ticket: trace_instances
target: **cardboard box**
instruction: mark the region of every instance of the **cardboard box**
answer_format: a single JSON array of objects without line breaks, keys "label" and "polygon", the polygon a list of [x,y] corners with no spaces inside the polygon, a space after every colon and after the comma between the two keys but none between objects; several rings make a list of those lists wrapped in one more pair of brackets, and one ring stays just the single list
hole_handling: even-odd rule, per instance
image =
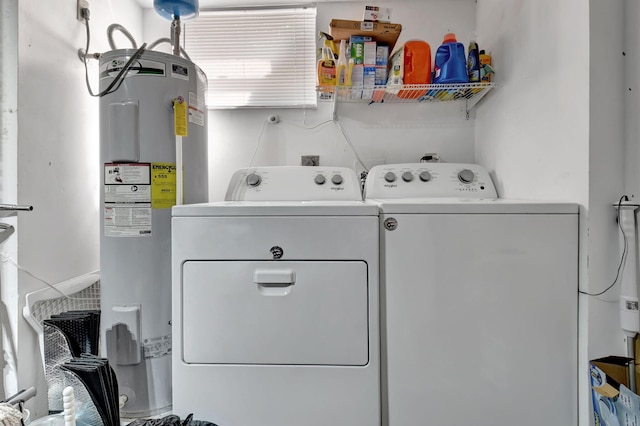
[{"label": "cardboard box", "polygon": [[387,73],[388,71],[386,66],[376,66],[375,81],[375,85],[377,86],[381,86],[386,85],[387,81]]},{"label": "cardboard box", "polygon": [[384,67],[388,66],[389,54],[390,54],[389,47],[390,46],[378,44],[377,43],[376,54],[376,66],[384,66]]},{"label": "cardboard box", "polygon": [[376,66],[369,66],[365,65],[363,71],[363,84],[362,99],[372,99],[375,84],[376,72]]},{"label": "cardboard box", "polygon": [[365,63],[365,44],[373,42],[372,37],[368,36],[361,36],[351,35],[348,42],[350,53],[350,59],[353,59],[356,65]]},{"label": "cardboard box", "polygon": [[629,386],[629,375],[634,369],[633,359],[623,357],[611,356],[590,361],[590,374],[591,388],[595,425],[605,425],[610,424],[610,419],[617,417],[616,401],[620,392],[620,385]]},{"label": "cardboard box", "polygon": [[330,23],[330,35],[338,42],[343,39],[349,40],[352,35],[371,36],[376,41],[380,43],[386,43],[392,52],[403,27],[399,24],[375,22],[344,20],[333,19]]},{"label": "cardboard box", "polygon": [[391,19],[391,8],[381,8],[377,6],[367,5],[365,8],[363,16],[363,21],[375,21],[380,22],[389,23]]},{"label": "cardboard box", "polygon": [[367,65],[376,65],[377,50],[376,45],[377,42],[373,41],[369,41],[371,42],[365,42],[364,45],[364,64]]}]

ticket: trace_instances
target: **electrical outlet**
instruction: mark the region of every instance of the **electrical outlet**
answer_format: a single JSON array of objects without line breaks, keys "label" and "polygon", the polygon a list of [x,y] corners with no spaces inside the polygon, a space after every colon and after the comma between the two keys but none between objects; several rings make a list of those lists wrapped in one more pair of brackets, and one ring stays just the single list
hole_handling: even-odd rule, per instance
[{"label": "electrical outlet", "polygon": [[85,9],[89,10],[89,1],[87,0],[77,0],[77,15],[76,13],[77,20],[84,23],[85,22],[85,18],[83,15],[82,10]]},{"label": "electrical outlet", "polygon": [[301,156],[301,165],[304,166],[319,166],[319,155],[305,155]]}]

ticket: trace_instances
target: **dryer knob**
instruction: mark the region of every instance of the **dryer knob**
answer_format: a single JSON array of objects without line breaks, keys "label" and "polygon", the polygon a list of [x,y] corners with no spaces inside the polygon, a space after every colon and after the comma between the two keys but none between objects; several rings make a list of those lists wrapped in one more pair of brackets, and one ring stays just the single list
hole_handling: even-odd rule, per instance
[{"label": "dryer knob", "polygon": [[430,181],[432,177],[429,171],[424,171],[420,173],[419,177],[421,181],[426,182]]},{"label": "dryer knob", "polygon": [[254,187],[255,187],[259,186],[262,180],[260,176],[254,173],[250,174],[246,177],[246,182],[249,186]]},{"label": "dryer knob", "polygon": [[414,176],[412,172],[408,171],[402,174],[402,177],[403,181],[407,182],[411,182],[414,178]]},{"label": "dryer knob", "polygon": [[332,183],[336,185],[339,185],[343,183],[343,179],[341,175],[337,174],[332,177]]},{"label": "dryer knob", "polygon": [[396,175],[392,172],[388,172],[384,175],[384,179],[388,182],[394,182],[396,179]]},{"label": "dryer knob", "polygon": [[314,182],[319,185],[323,185],[326,181],[326,179],[324,175],[319,174],[315,177]]},{"label": "dryer knob", "polygon": [[458,173],[458,177],[461,182],[467,184],[468,184],[472,183],[475,177],[475,175],[472,170],[466,169],[464,169]]}]

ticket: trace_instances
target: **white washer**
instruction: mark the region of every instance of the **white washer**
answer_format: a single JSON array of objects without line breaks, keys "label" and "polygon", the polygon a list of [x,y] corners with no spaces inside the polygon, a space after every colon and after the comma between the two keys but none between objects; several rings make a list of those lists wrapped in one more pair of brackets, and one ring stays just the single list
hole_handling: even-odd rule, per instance
[{"label": "white washer", "polygon": [[578,206],[574,204],[525,202],[498,199],[489,174],[476,164],[419,163],[375,166],[367,177],[365,199],[381,206],[381,320],[383,407],[383,425],[399,426],[432,425],[438,426],[483,425],[507,425],[530,426],[546,424],[577,425],[577,374]]},{"label": "white washer", "polygon": [[225,202],[174,206],[172,224],[173,310],[173,411],[181,417],[193,412],[195,419],[208,420],[224,426],[323,426],[327,425],[372,426],[380,424],[379,305],[378,283],[379,263],[378,206],[363,203],[357,177],[353,170],[333,167],[264,167],[240,170],[232,178]]}]

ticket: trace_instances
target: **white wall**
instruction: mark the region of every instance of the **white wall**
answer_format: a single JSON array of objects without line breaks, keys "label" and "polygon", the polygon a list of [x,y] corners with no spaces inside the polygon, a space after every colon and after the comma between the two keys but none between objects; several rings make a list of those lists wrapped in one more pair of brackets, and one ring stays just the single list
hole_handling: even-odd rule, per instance
[{"label": "white wall", "polygon": [[[34,211],[19,215],[19,230],[17,234],[19,262],[22,267],[50,283],[55,283],[99,268],[98,216],[99,182],[98,151],[98,101],[90,97],[85,86],[84,68],[78,58],[77,49],[85,47],[85,26],[76,20],[76,0],[21,0],[19,4],[18,109],[18,202],[34,205]],[[21,311],[25,293],[41,288],[45,285],[21,271],[16,282],[3,282],[3,293],[8,287],[20,298],[19,311],[14,306],[10,312],[12,328],[17,331],[19,388],[37,385],[39,390],[46,389],[41,366],[35,333],[22,318]],[[106,35],[106,26],[117,21],[129,28],[136,38],[140,38],[142,18],[139,6],[131,0],[91,1],[91,52],[109,50]],[[46,392],[40,392],[36,401],[32,402],[35,416],[46,414]],[[97,65],[93,62],[90,68],[92,87],[97,91]],[[14,268],[5,262],[3,269]]]},{"label": "white wall", "polygon": [[[254,165],[299,165],[302,154],[319,154],[321,164],[355,167],[355,157],[336,125],[332,121],[314,129],[304,129],[299,126],[311,127],[332,120],[332,103],[320,102],[317,109],[301,109],[215,110],[209,112],[210,196],[211,201],[223,199],[230,176],[237,168],[248,167],[255,151]],[[473,162],[473,121],[466,121],[460,105],[404,104],[338,104],[337,111],[340,123],[362,159],[369,166],[375,163],[417,162],[424,153],[437,152],[447,161]],[[398,43],[413,39],[422,39],[428,42],[434,52],[441,43],[443,35],[448,32],[455,32],[462,43],[468,44],[475,25],[475,2],[471,0],[443,0],[421,1],[403,0],[375,3],[381,7],[392,7],[392,21],[404,25]],[[322,2],[317,4],[317,29],[328,31],[331,18],[361,20],[365,2]],[[167,36],[169,23],[158,17],[153,10],[145,10],[145,40],[152,40]],[[268,116],[275,113],[283,120],[279,124],[263,126]]]},{"label": "white wall", "polygon": [[[580,290],[587,292],[600,292],[613,281],[619,259],[615,213],[612,207],[624,190],[623,172],[624,140],[622,33],[623,16],[622,1],[600,2],[595,0],[588,3],[577,0],[558,2],[549,0],[533,2],[502,0],[480,0],[478,6],[478,29],[480,41],[492,46],[499,88],[489,95],[477,110],[476,133],[476,159],[491,170],[504,197],[574,201],[581,205],[580,244]],[[591,419],[587,360],[606,355],[625,355],[624,339],[619,328],[616,300],[617,288],[602,297],[581,296],[579,300],[580,318],[580,425],[588,425]]]},{"label": "white wall", "polygon": [[[17,45],[18,35],[18,4],[11,0],[0,0],[0,112],[1,135],[0,156],[0,198],[4,204],[17,204],[17,131],[18,121],[17,117],[18,99],[17,89],[18,73],[17,59],[18,55]],[[2,327],[0,331],[0,352],[2,356],[0,383],[0,398],[3,400],[17,389],[17,377],[15,373],[17,361],[15,351],[5,351],[5,348],[11,348],[15,345],[14,331],[11,327],[10,315],[15,316],[18,304],[18,297],[15,285],[9,286],[3,284],[7,282],[15,282],[17,278],[17,271],[6,268],[0,268],[0,323]],[[17,253],[16,237],[12,237],[5,241],[0,248],[4,255],[16,257]],[[17,217],[3,219],[4,223],[17,227]]]}]

